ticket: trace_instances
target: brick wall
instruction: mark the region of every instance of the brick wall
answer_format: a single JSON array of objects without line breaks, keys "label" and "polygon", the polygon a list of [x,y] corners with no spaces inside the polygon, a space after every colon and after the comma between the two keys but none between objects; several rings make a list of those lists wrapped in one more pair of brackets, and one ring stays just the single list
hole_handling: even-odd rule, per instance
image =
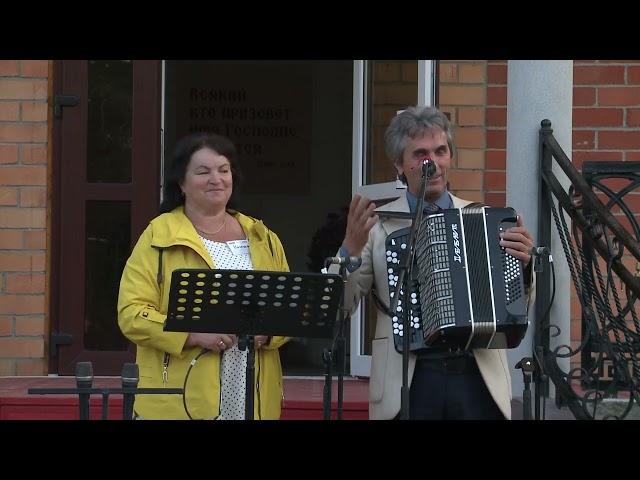
[{"label": "brick wall", "polygon": [[417,103],[417,92],[418,78],[417,61],[373,61],[372,66],[372,111],[370,139],[371,157],[371,183],[378,183],[391,181],[396,178],[396,171],[392,163],[386,156],[384,145],[384,133],[389,124],[398,111]]},{"label": "brick wall", "polygon": [[485,204],[496,207],[504,207],[506,203],[506,139],[507,117],[507,60],[502,60],[488,62],[487,69],[487,103],[486,112],[487,138],[485,184]]},{"label": "brick wall", "polygon": [[640,85],[640,62],[627,60],[619,62],[599,61],[574,61],[573,137],[573,161],[577,168],[581,167],[583,161],[592,160],[640,160]]},{"label": "brick wall", "polygon": [[462,198],[474,201],[484,201],[485,163],[485,149],[487,140],[485,116],[487,61],[472,61],[457,60],[439,62],[439,94],[438,103],[441,110],[448,113],[454,126],[454,135],[456,150],[449,179],[452,192]]},{"label": "brick wall", "polygon": [[47,373],[44,361],[46,252],[47,225],[46,210],[47,203],[48,111],[47,99],[50,61],[0,60],[0,375],[41,375]]}]

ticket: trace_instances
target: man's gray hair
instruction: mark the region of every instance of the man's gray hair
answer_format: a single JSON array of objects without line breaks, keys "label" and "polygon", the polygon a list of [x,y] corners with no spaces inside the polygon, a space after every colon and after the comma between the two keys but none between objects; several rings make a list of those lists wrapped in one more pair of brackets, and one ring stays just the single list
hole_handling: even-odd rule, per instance
[{"label": "man's gray hair", "polygon": [[455,152],[455,147],[449,119],[445,114],[436,108],[431,106],[416,106],[408,108],[393,118],[385,133],[385,147],[387,155],[393,160],[394,164],[401,164],[404,151],[410,139],[420,136],[425,132],[436,128],[442,130],[446,135],[452,159]]}]

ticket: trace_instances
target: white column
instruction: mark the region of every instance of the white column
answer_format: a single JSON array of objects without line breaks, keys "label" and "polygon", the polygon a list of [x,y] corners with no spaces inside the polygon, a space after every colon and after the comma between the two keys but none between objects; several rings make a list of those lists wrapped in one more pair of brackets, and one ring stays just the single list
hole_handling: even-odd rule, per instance
[{"label": "white column", "polygon": [[[568,157],[572,158],[572,116],[573,60],[515,60],[508,62],[507,125],[507,160],[506,164],[507,182],[506,204],[522,215],[525,225],[532,234],[537,244],[539,157],[539,136],[540,124],[543,119],[550,119],[554,136]],[[552,239],[551,247],[556,273],[556,295],[550,314],[551,322],[558,324],[562,331],[561,335],[550,340],[551,348],[560,344],[570,344],[570,301],[571,281],[568,268],[552,217],[551,222]],[[532,356],[531,348],[535,318],[535,306],[532,306],[529,317],[530,323],[526,336],[518,348],[508,351],[509,365],[511,369],[513,397],[521,397],[524,385],[522,372],[513,368],[521,358]],[[552,169],[566,189],[570,185],[556,164]],[[569,371],[569,358],[558,363],[564,371]],[[555,399],[555,390],[551,384],[550,397]]]}]

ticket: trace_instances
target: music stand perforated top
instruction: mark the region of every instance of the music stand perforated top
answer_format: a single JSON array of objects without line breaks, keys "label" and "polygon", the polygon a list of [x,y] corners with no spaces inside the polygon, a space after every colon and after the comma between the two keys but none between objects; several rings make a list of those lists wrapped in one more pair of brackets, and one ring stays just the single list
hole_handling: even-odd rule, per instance
[{"label": "music stand perforated top", "polygon": [[243,270],[178,269],[172,272],[168,311],[164,331],[215,333],[219,332],[254,335],[270,335],[318,338],[332,338],[339,305],[344,286],[340,275]]}]

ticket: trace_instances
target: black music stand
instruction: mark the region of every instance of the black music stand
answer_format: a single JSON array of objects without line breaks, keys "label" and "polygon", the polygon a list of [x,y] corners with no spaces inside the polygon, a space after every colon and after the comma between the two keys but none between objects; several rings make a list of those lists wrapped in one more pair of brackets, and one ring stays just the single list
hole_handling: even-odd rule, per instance
[{"label": "black music stand", "polygon": [[233,333],[243,337],[242,342],[248,347],[245,413],[245,419],[253,419],[254,413],[253,407],[255,356],[253,341],[255,335],[325,338],[332,338],[343,284],[339,275],[245,270],[222,270],[178,269],[172,273],[168,310],[164,331],[211,333]]}]

